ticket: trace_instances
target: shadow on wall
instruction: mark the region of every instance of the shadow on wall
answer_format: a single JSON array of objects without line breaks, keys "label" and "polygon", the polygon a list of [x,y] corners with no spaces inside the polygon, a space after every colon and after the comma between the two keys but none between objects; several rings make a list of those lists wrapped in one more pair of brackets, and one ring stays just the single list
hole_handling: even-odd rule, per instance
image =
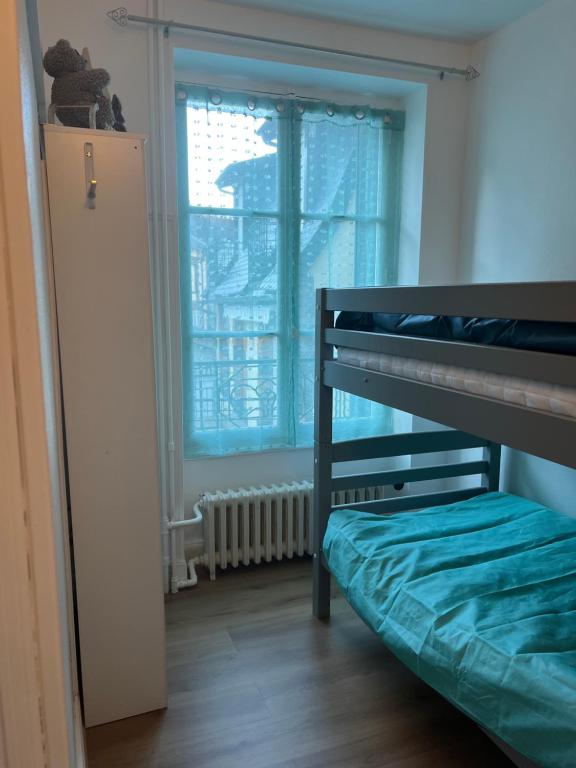
[{"label": "shadow on wall", "polygon": [[569,473],[563,466],[533,456],[508,449],[504,449],[503,456],[503,469],[501,486],[510,492],[535,500],[565,514],[576,517],[576,472]]}]

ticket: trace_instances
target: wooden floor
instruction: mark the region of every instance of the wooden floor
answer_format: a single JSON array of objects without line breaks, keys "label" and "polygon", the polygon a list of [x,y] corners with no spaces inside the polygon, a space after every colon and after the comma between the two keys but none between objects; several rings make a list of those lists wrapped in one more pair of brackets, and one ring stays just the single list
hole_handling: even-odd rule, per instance
[{"label": "wooden floor", "polygon": [[512,765],[484,735],[468,720],[403,667],[338,596],[334,601],[331,622],[323,624],[311,617],[311,565],[307,561],[275,564],[223,573],[214,584],[204,580],[196,588],[167,598],[169,709],[88,730],[89,768],[344,768],[481,768],[504,768]]}]

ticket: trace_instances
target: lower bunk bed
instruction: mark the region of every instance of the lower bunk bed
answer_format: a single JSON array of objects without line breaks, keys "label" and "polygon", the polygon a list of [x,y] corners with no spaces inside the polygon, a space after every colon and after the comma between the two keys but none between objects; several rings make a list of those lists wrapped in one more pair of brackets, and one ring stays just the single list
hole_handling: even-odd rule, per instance
[{"label": "lower bunk bed", "polygon": [[[477,374],[520,377],[539,386],[561,386],[563,402],[576,401],[576,357],[538,349],[506,350],[455,343],[445,340],[385,337],[381,341],[365,331],[335,330],[333,313],[339,310],[426,313],[461,316],[468,296],[474,316],[576,323],[575,284],[555,284],[396,289],[321,290],[317,298],[316,377],[314,614],[320,619],[330,616],[330,573],[354,609],[404,664],[471,718],[522,768],[570,768],[576,765],[576,520],[529,500],[499,492],[500,443],[576,467],[576,417],[571,407],[551,405],[549,398],[502,397],[500,390],[483,386]],[[338,443],[332,440],[332,389],[341,389],[442,423],[452,429],[368,438]],[[393,368],[366,367],[358,350],[386,354],[392,350],[396,357],[414,359],[414,351],[424,351],[424,360],[458,365],[460,373],[473,368],[480,386],[456,387],[453,379],[416,377],[401,362]],[[334,466],[360,460],[442,452],[480,447],[482,458],[388,469],[352,475],[334,473]],[[397,486],[406,483],[404,493],[377,501],[332,507],[332,491],[376,485]],[[415,494],[419,482],[464,477],[479,478],[475,484]],[[337,345],[354,351],[338,358]]]},{"label": "lower bunk bed", "polygon": [[410,669],[478,723],[541,766],[574,766],[576,762],[576,521],[525,499],[501,493],[489,493],[460,503],[418,511],[383,516],[342,508],[331,515],[323,545],[327,564],[348,601],[369,626]]}]

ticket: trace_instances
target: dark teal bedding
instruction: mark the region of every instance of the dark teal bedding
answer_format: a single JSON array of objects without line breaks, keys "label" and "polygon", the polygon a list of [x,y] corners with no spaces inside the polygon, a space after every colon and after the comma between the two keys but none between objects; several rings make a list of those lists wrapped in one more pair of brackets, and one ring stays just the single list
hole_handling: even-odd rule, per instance
[{"label": "dark teal bedding", "polygon": [[465,502],[415,512],[384,516],[349,510],[337,510],[331,516],[323,547],[332,573],[355,610],[407,666],[459,708],[543,768],[574,768],[576,764],[576,520],[559,514],[535,503],[509,494],[491,493]]},{"label": "dark teal bedding", "polygon": [[428,315],[347,312],[341,312],[336,319],[336,327],[343,330],[364,331],[374,333],[395,334],[487,345],[571,355],[576,355],[576,323],[536,322],[532,321],[490,318],[459,317]]}]

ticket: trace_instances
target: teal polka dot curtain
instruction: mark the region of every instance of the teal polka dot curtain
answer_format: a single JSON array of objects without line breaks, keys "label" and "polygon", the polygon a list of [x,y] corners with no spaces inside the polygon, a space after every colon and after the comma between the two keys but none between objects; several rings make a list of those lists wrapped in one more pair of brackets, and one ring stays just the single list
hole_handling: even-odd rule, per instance
[{"label": "teal polka dot curtain", "polygon": [[[184,439],[186,458],[310,445],[312,440],[313,389],[314,292],[317,287],[341,287],[396,284],[398,269],[399,182],[404,122],[403,112],[306,100],[178,85],[176,89]],[[386,431],[391,417],[385,407],[338,392],[334,402],[336,439]]]}]

